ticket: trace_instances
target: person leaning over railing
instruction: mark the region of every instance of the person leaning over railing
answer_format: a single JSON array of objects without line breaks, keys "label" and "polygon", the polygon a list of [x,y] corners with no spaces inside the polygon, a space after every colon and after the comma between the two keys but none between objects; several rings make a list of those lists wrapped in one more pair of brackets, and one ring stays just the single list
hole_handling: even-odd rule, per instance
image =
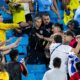
[{"label": "person leaning over railing", "polygon": [[22,28],[23,27],[28,26],[28,24],[24,22],[18,23],[20,24],[14,23],[3,23],[3,17],[0,13],[0,41],[4,42],[5,40],[6,42],[6,30],[18,28]]}]

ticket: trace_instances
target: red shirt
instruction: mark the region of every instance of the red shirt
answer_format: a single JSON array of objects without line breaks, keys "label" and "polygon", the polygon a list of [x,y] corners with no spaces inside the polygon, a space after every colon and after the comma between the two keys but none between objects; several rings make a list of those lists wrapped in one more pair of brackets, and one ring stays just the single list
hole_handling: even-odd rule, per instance
[{"label": "red shirt", "polygon": [[[77,42],[75,38],[73,39],[69,42],[69,46],[72,46],[70,47],[75,48],[77,46]],[[79,53],[77,54],[80,54],[80,50]]]},{"label": "red shirt", "polygon": [[80,80],[80,73],[78,72],[74,73],[70,78],[70,80]]},{"label": "red shirt", "polygon": [[70,46],[74,48],[76,47],[77,43],[76,39],[72,39],[69,43]]}]

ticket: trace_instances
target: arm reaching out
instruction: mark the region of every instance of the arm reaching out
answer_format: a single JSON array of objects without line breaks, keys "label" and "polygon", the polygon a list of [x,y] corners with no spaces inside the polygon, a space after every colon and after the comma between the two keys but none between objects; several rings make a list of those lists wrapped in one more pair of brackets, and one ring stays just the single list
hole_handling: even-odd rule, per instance
[{"label": "arm reaching out", "polygon": [[55,0],[53,0],[53,6],[52,4],[51,9],[55,12],[59,19],[60,19],[60,15],[58,10],[57,1]]},{"label": "arm reaching out", "polygon": [[0,50],[3,51],[9,50],[13,48],[17,47],[22,38],[23,37],[19,37],[15,42],[5,47],[1,47]]},{"label": "arm reaching out", "polygon": [[28,26],[29,24],[25,22],[21,22],[17,24],[15,23],[0,23],[0,30],[6,30],[19,28],[23,28]]},{"label": "arm reaching out", "polygon": [[53,42],[53,38],[52,40],[53,35],[52,35],[49,37],[44,37],[44,36],[37,33],[36,32],[36,36],[41,39],[45,39],[44,40],[49,42]]},{"label": "arm reaching out", "polygon": [[5,44],[10,42],[12,39],[12,38],[7,39],[9,40],[2,42],[1,40],[0,42],[0,46],[6,45]]}]

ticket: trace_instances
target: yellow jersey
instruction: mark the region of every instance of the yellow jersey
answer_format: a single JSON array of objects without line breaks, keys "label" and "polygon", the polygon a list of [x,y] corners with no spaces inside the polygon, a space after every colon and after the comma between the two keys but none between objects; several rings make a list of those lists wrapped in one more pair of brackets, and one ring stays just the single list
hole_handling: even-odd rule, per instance
[{"label": "yellow jersey", "polygon": [[13,22],[16,23],[22,22],[26,22],[25,18],[24,5],[23,4],[25,3],[21,3],[17,2],[20,0],[13,0],[13,3],[18,3],[22,6],[20,6],[21,8],[18,12],[18,9],[14,12],[13,17]]},{"label": "yellow jersey", "polygon": [[0,72],[0,80],[9,80],[9,76],[8,72],[4,71],[2,72]]},{"label": "yellow jersey", "polygon": [[0,23],[0,41],[2,41],[2,42],[6,41],[6,30],[18,28],[20,28],[19,25],[20,24],[12,23],[7,24],[9,23]]}]

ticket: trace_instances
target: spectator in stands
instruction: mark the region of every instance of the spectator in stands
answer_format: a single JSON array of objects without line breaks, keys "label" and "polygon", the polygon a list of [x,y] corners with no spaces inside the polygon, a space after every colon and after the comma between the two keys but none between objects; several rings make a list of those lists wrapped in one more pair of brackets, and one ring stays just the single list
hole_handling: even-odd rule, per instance
[{"label": "spectator in stands", "polygon": [[9,80],[9,73],[6,71],[5,66],[2,62],[2,58],[3,58],[2,54],[0,52],[0,80]]},{"label": "spectator in stands", "polygon": [[10,8],[11,12],[13,16],[13,22],[16,23],[22,22],[26,22],[25,17],[24,9],[23,4],[19,2],[21,0],[11,0],[8,4]]},{"label": "spectator in stands", "polygon": [[71,31],[68,31],[64,33],[64,43],[67,42],[71,47],[75,48],[77,44],[76,38],[75,34]]},{"label": "spectator in stands", "polygon": [[35,7],[34,8],[35,12],[41,15],[42,14],[45,12],[48,12],[48,14],[51,10],[55,12],[59,19],[60,19],[60,16],[57,5],[57,0],[46,0],[48,1],[44,0],[43,1],[41,0],[34,0]]},{"label": "spectator in stands", "polygon": [[17,62],[18,56],[18,51],[16,50],[12,50],[10,53],[11,62],[7,63],[6,68],[10,75],[10,80],[22,80],[21,74],[23,74],[25,76],[29,75],[28,74],[24,60],[23,63]]},{"label": "spectator in stands", "polygon": [[[74,35],[74,33],[72,31],[68,31],[64,33],[64,36],[65,36],[65,42],[67,42],[67,44],[69,44],[69,46],[70,46],[74,48],[77,46],[78,43],[77,43],[77,39],[80,39],[79,35],[77,36]],[[76,70],[74,65],[75,65],[75,62],[77,62],[79,60],[79,53],[80,53],[80,50],[77,55],[76,55],[73,53],[69,55],[69,59],[68,59],[68,71],[70,76],[75,73]],[[74,65],[73,64],[74,64]]]},{"label": "spectator in stands", "polygon": [[66,75],[64,74],[65,73],[60,70],[61,65],[61,61],[62,62],[60,58],[56,57],[53,59],[53,63],[54,69],[51,69],[47,71],[44,75],[43,80],[67,80],[66,77]]},{"label": "spectator in stands", "polygon": [[70,78],[70,80],[79,80],[80,78],[80,62],[77,62],[76,65],[77,72],[74,73]]},{"label": "spectator in stands", "polygon": [[70,29],[75,35],[79,35],[80,33],[79,24],[76,20],[72,20],[68,22],[69,31]]},{"label": "spectator in stands", "polygon": [[63,25],[58,23],[56,23],[52,26],[52,30],[53,34],[57,33],[61,33],[59,32],[63,33]]},{"label": "spectator in stands", "polygon": [[33,1],[31,0],[20,0],[22,4],[23,2],[24,4],[24,8],[25,14],[26,22],[32,22],[33,18],[32,20],[33,16],[33,12],[34,10],[33,5]]},{"label": "spectator in stands", "polygon": [[[33,4],[32,0],[17,0],[19,1],[16,0],[16,4],[22,4],[24,12],[24,15],[20,15],[24,17],[25,15],[26,23],[28,21],[32,21],[32,14],[31,16],[33,9]],[[18,14],[22,14],[16,11],[17,12],[12,14],[14,15]],[[11,6],[10,3],[11,3],[10,0],[8,4]],[[13,5],[15,3],[14,1]],[[22,21],[24,21],[23,18]],[[18,17],[19,15],[16,16]],[[20,20],[19,22],[21,22]],[[15,6],[14,7],[15,9]],[[21,11],[20,10],[20,12],[21,12]]]},{"label": "spectator in stands", "polygon": [[4,42],[5,40],[6,42],[6,30],[8,30],[18,28],[28,26],[28,24],[23,22],[19,23],[20,24],[10,23],[11,24],[7,23],[3,23],[3,17],[0,13],[0,41]]},{"label": "spectator in stands", "polygon": [[[62,42],[63,44],[62,37],[60,34],[54,34],[53,39],[53,41],[50,46],[50,56],[51,54],[50,61],[49,68],[52,68],[50,69],[54,68],[52,64],[53,63],[53,59],[56,57],[57,57],[61,58],[62,62],[60,70],[61,69],[62,72],[63,70],[64,74],[67,74],[67,70],[66,72],[67,66],[68,54],[66,53],[73,52],[76,54],[79,52],[80,48],[80,46],[79,48],[80,43],[78,39],[78,43],[76,47],[77,48],[73,48],[67,45],[63,45]],[[56,51],[53,51],[54,50]]]},{"label": "spectator in stands", "polygon": [[31,28],[33,25],[34,18],[33,9],[33,4],[32,0],[27,1],[27,0],[25,2],[23,0],[21,1],[24,2],[24,5],[25,17],[26,21],[29,25]]}]

